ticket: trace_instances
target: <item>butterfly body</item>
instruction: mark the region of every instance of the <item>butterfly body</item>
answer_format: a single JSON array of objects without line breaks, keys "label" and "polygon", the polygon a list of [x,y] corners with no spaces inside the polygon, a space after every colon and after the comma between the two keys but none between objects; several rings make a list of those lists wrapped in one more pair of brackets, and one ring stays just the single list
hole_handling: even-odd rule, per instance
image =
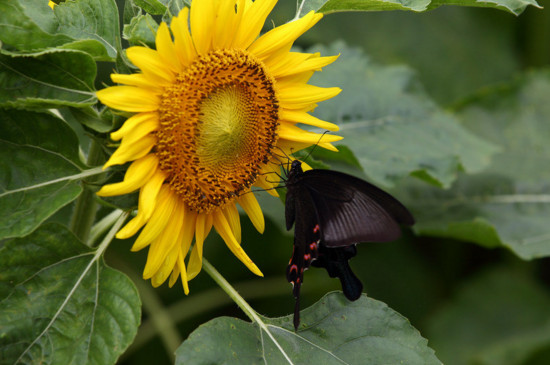
[{"label": "butterfly body", "polygon": [[286,184],[287,192],[285,208],[286,227],[288,231],[295,226],[293,255],[287,268],[287,280],[293,284],[293,293],[296,300],[294,319],[295,329],[299,324],[299,298],[301,285],[303,281],[303,272],[311,266],[325,268],[331,277],[338,277],[342,284],[343,292],[349,300],[357,300],[362,292],[362,283],[352,272],[348,262],[356,253],[356,244],[360,242],[385,242],[397,239],[401,233],[400,225],[414,225],[414,219],[408,210],[392,196],[364,180],[336,171],[315,169],[303,171],[300,161],[294,160],[287,176]]}]

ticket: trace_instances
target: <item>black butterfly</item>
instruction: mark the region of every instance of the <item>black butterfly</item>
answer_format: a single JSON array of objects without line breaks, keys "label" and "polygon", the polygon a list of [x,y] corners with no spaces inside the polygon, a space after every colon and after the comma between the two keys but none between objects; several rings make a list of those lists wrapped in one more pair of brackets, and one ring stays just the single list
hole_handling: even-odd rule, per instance
[{"label": "black butterfly", "polygon": [[293,294],[296,300],[294,316],[294,326],[296,330],[299,325],[299,302],[300,288],[303,281],[303,272],[311,266],[326,268],[330,277],[338,277],[341,281],[343,292],[348,299],[352,301],[360,297],[363,285],[351,270],[347,260],[356,255],[356,243],[367,241],[374,242],[382,242],[396,240],[401,234],[400,225],[414,225],[414,219],[409,211],[392,196],[364,180],[336,171],[314,169],[303,172],[300,161],[295,160],[292,164],[286,180],[287,195],[285,213],[287,231],[295,224],[293,255],[287,268],[287,280],[293,284]]}]

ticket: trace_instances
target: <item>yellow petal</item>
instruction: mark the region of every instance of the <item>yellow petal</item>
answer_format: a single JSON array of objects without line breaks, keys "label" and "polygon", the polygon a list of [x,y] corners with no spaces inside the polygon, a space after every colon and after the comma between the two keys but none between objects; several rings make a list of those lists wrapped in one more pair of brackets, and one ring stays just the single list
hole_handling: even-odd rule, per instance
[{"label": "yellow petal", "polygon": [[203,247],[204,241],[208,235],[212,227],[212,214],[198,214],[196,219],[195,244],[191,253],[188,264],[187,273],[188,280],[192,279],[201,271],[202,267],[202,257]]},{"label": "yellow petal", "polygon": [[116,141],[121,139],[125,136],[129,134],[135,129],[139,127],[143,123],[145,123],[151,120],[158,124],[159,124],[159,119],[158,112],[151,112],[147,113],[139,113],[132,116],[125,121],[121,128],[114,132],[112,132],[110,136],[112,140]]},{"label": "yellow petal", "polygon": [[216,4],[212,1],[196,1],[191,4],[190,17],[191,32],[195,47],[196,50],[199,55],[203,55],[212,49],[213,24],[216,19]]},{"label": "yellow petal", "polygon": [[158,110],[160,103],[160,99],[157,94],[149,90],[132,86],[113,86],[97,91],[96,95],[102,103],[112,108],[130,112],[146,112]]},{"label": "yellow petal", "polygon": [[224,215],[221,211],[213,212],[213,223],[216,230],[220,235],[223,239],[228,247],[235,256],[242,262],[255,274],[259,276],[263,276],[262,272],[259,269],[248,256],[236,240],[232,233],[231,228]]},{"label": "yellow petal", "polygon": [[128,194],[138,189],[145,184],[148,180],[155,172],[158,166],[158,158],[154,155],[148,155],[133,162],[128,169],[122,182],[106,185],[101,188],[96,194],[100,196],[110,196]]},{"label": "yellow petal", "polygon": [[149,118],[138,124],[127,133],[122,139],[121,144],[126,144],[126,145],[135,143],[139,140],[148,135],[152,132],[158,130],[160,126],[159,120],[156,118]]},{"label": "yellow petal", "polygon": [[147,221],[143,215],[138,212],[138,214],[124,226],[121,230],[117,232],[116,237],[116,238],[121,239],[126,239],[134,235]]},{"label": "yellow petal", "polygon": [[266,19],[276,4],[278,0],[264,0],[262,1],[255,1],[247,6],[246,7],[242,6],[241,8],[245,8],[243,12],[244,13],[243,17],[246,21],[240,21],[238,28],[234,34],[233,47],[245,49],[249,47],[252,42],[258,37],[264,25]]},{"label": "yellow petal", "polygon": [[148,76],[154,77],[159,83],[168,85],[174,83],[175,79],[175,75],[166,65],[158,52],[149,48],[138,46],[133,46],[126,49],[126,54],[133,64],[140,68],[142,72]]},{"label": "yellow petal", "polygon": [[[312,146],[312,143],[304,143],[287,140],[279,139],[277,143],[278,147],[279,147],[284,151],[291,154]],[[319,143],[318,146],[329,150],[337,152],[338,151],[332,144],[328,143]]]},{"label": "yellow petal", "polygon": [[147,77],[141,73],[137,73],[135,74],[111,74],[112,81],[116,83],[148,89],[156,94],[162,94],[162,89],[157,82]]},{"label": "yellow petal", "polygon": [[139,200],[139,212],[143,215],[144,219],[148,220],[151,216],[156,206],[158,194],[166,178],[166,174],[159,169],[147,180],[143,186],[140,191]]},{"label": "yellow petal", "polygon": [[336,60],[339,56],[335,56],[321,57],[317,54],[313,55],[308,54],[289,52],[284,60],[280,64],[274,65],[276,67],[270,67],[266,61],[266,65],[269,69],[272,75],[276,78],[289,75],[312,71],[320,71],[325,66],[330,64]]},{"label": "yellow petal", "polygon": [[157,138],[152,135],[148,135],[135,142],[131,143],[127,143],[123,140],[121,144],[105,164],[103,168],[106,168],[113,165],[123,164],[127,162],[139,159],[143,157],[148,154],[153,147],[157,142]]},{"label": "yellow petal", "polygon": [[145,247],[158,237],[166,227],[175,208],[177,197],[173,195],[168,185],[163,185],[160,191],[156,207],[152,215],[144,229],[142,231],[131,249],[133,251],[138,251]]},{"label": "yellow petal", "polygon": [[[291,141],[313,144],[329,143],[341,140],[343,137],[334,135],[326,134],[319,134],[305,131],[297,127],[286,124],[281,124],[279,131],[279,138],[284,139]],[[332,146],[328,149],[335,149]]]},{"label": "yellow petal", "polygon": [[263,233],[265,228],[265,222],[262,210],[254,194],[250,191],[246,192],[237,199],[238,204],[242,207],[250,219],[252,223],[259,233]]},{"label": "yellow petal", "polygon": [[168,27],[165,22],[161,22],[161,23],[157,31],[155,43],[158,54],[166,67],[170,68],[171,71],[176,74],[180,71],[180,66],[176,56],[174,45]]},{"label": "yellow petal", "polygon": [[187,66],[195,59],[197,55],[188,27],[188,22],[189,8],[186,7],[180,11],[179,15],[172,20],[171,27],[174,37],[174,43],[177,56],[182,66]]},{"label": "yellow petal", "polygon": [[240,218],[238,210],[235,204],[228,204],[223,211],[224,215],[230,226],[234,236],[239,244],[241,241],[241,231]]},{"label": "yellow petal", "polygon": [[281,120],[288,121],[294,123],[300,123],[309,125],[324,129],[331,131],[338,131],[339,127],[335,124],[321,120],[305,112],[292,110],[281,109],[279,112],[279,116]]},{"label": "yellow petal", "polygon": [[177,263],[181,274],[182,284],[186,295],[189,294],[188,280],[187,276],[186,269],[184,262],[183,257],[181,254],[178,257]]},{"label": "yellow petal", "polygon": [[[172,254],[172,269],[179,250],[175,251],[173,249],[177,243],[177,239],[180,234],[184,220],[184,211],[182,203],[176,203],[169,221],[161,233],[151,244],[143,274],[143,278],[146,279],[153,277],[165,262],[167,255]],[[167,278],[171,269],[165,273],[165,279]]]},{"label": "yellow petal", "polygon": [[322,14],[316,14],[312,11],[300,19],[296,20],[273,29],[262,36],[253,43],[247,50],[262,59],[268,56],[280,48],[291,44],[301,35],[316,24],[322,17]]},{"label": "yellow petal", "polygon": [[213,24],[214,28],[213,30],[212,49],[223,49],[231,47],[231,41],[234,36],[235,20],[237,13],[235,11],[236,6],[235,1],[222,1],[216,8],[217,13],[216,20]]},{"label": "yellow petal", "polygon": [[278,92],[278,96],[282,107],[294,110],[298,109],[305,108],[309,105],[329,99],[337,95],[342,91],[339,87],[324,88],[306,84],[292,84],[288,86],[284,85],[280,85]]}]

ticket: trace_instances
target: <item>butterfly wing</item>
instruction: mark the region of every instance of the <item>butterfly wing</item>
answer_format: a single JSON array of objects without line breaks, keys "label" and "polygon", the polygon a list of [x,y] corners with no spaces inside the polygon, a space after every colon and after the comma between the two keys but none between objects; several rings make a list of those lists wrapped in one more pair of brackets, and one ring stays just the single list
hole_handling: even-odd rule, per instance
[{"label": "butterfly wing", "polygon": [[287,186],[286,209],[287,228],[290,229],[295,222],[293,254],[286,271],[287,280],[293,284],[293,294],[295,298],[294,326],[297,330],[300,321],[299,312],[300,308],[299,303],[300,289],[303,282],[303,274],[310,266],[312,262],[317,256],[318,247],[320,240],[320,231],[314,204],[308,190],[302,185]]},{"label": "butterfly wing", "polygon": [[348,246],[355,243],[368,241],[373,242],[382,242],[394,240],[400,236],[401,232],[399,225],[414,225],[414,219],[409,211],[394,197],[373,185],[361,179],[336,171],[314,169],[304,172],[300,177],[300,185],[306,188],[314,203],[319,219],[323,243],[328,247],[335,247]]}]

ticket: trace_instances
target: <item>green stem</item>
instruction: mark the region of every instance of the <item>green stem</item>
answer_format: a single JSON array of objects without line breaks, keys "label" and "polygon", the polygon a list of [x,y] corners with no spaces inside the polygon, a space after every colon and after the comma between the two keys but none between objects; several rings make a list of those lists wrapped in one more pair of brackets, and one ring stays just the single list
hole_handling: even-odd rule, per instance
[{"label": "green stem", "polygon": [[290,358],[269,330],[267,326],[253,309],[225,279],[203,256],[203,268],[212,278],[230,297],[252,321],[252,322],[257,324],[268,336],[286,359],[289,364],[293,364]]},{"label": "green stem", "polygon": [[89,236],[89,240],[90,245],[94,245],[98,238],[102,235],[115,223],[122,212],[123,211],[119,209],[115,209],[109,214],[103,218],[97,223],[92,227]]},{"label": "green stem", "polygon": [[228,294],[231,299],[237,304],[250,319],[252,322],[263,323],[256,312],[253,309],[227,281],[203,256],[203,268],[220,287],[224,291]]},{"label": "green stem", "polygon": [[[98,205],[95,199],[95,193],[87,187],[87,183],[83,182],[83,190],[78,199],[71,219],[70,226],[71,231],[83,242],[89,246],[91,246],[91,242],[88,241],[89,234],[95,219]],[[103,155],[100,145],[96,141],[92,141],[89,152],[87,164],[90,166],[96,166],[102,163]],[[99,176],[89,178],[90,183],[98,180]]]}]

